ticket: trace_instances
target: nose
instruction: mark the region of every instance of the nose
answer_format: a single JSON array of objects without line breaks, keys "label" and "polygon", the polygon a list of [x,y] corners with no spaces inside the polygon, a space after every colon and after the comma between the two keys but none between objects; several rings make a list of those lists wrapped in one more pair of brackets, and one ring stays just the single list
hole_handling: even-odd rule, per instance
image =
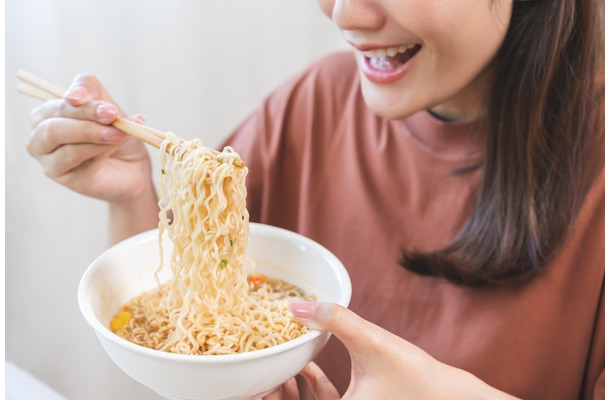
[{"label": "nose", "polygon": [[369,0],[335,0],[332,9],[332,19],[339,28],[343,30],[374,30],[379,29],[385,24],[385,16],[380,5],[373,1]]}]

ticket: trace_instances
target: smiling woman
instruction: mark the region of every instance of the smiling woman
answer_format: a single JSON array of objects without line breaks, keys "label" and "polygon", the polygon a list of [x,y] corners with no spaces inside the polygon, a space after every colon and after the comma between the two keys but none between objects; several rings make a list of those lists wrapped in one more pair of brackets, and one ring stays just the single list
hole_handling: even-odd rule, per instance
[{"label": "smiling woman", "polygon": [[[325,394],[334,399],[345,392],[351,398],[448,398],[448,393],[459,398],[598,398],[604,391],[604,106],[601,0],[512,1],[508,0],[370,0],[364,1],[322,0],[318,2],[354,51],[324,56],[279,86],[217,147],[231,146],[248,165],[247,204],[251,221],[282,227],[316,240],[338,256],[348,269],[354,286],[350,311],[336,305],[301,302],[294,307],[302,323],[329,329],[343,344],[331,340],[309,371],[318,371],[313,388],[333,388]],[[157,198],[150,175],[150,162],[140,142],[116,135],[110,125],[117,116],[126,116],[96,76],[77,75],[63,100],[48,102],[34,110],[30,150],[46,171],[64,170],[53,178],[66,186],[110,203],[110,220],[115,240],[157,226]],[[199,71],[235,79],[234,65],[221,56],[205,62]],[[252,69],[247,53],[258,46],[242,46],[237,52],[239,65]],[[296,396],[293,379],[271,396]],[[295,42],[288,47],[301,51]]]}]

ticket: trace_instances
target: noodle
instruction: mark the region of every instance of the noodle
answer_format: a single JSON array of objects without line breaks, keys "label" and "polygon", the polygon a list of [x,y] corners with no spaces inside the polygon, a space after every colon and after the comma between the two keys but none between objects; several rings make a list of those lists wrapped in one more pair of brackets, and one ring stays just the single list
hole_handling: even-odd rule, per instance
[{"label": "noodle", "polygon": [[272,280],[260,275],[248,276],[246,270],[254,266],[245,254],[249,238],[249,216],[246,206],[245,179],[248,171],[238,154],[229,147],[219,152],[201,146],[199,140],[181,142],[170,133],[161,146],[161,158],[159,242],[166,233],[174,244],[170,259],[172,278],[158,287],[134,298],[124,306],[110,324],[117,335],[142,346],[174,353],[216,355],[250,351],[270,347],[295,338],[306,332],[307,328],[294,319],[287,306],[291,300],[308,297],[298,288],[278,280]]}]

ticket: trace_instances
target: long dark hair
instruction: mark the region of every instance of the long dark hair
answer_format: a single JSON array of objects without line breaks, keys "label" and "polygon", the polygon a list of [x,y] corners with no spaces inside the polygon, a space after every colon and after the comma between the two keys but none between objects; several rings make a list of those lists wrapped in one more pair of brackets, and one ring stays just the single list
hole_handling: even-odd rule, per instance
[{"label": "long dark hair", "polygon": [[445,248],[430,254],[404,250],[401,265],[419,274],[443,277],[455,283],[466,285],[493,285],[511,281],[524,281],[541,272],[564,239],[593,181],[603,164],[603,137],[598,115],[604,87],[595,79],[603,54],[603,9],[598,0],[545,0],[521,1],[515,0],[512,17],[508,32],[495,61],[497,76],[493,85],[486,119],[487,145],[482,167],[482,181],[472,214],[453,242]]}]

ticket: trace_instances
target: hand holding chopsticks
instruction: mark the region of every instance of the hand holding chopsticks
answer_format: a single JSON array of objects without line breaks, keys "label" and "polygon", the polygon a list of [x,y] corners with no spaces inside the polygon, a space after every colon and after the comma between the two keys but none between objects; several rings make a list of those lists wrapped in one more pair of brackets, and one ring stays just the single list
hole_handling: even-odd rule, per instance
[{"label": "hand holding chopsticks", "polygon": [[[37,99],[45,101],[53,99],[62,98],[65,91],[57,86],[46,81],[26,71],[21,70],[16,73],[18,78],[28,85],[19,83],[16,90],[21,93]],[[161,142],[166,138],[166,133],[152,128],[135,123],[124,118],[119,117],[111,124],[116,128],[140,140],[157,148],[160,148]]]}]

